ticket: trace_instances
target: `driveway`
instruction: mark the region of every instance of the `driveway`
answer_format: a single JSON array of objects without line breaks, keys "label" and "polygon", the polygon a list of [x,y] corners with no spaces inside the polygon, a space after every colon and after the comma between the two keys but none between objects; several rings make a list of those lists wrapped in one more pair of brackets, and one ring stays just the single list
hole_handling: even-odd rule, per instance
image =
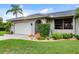
[{"label": "driveway", "polygon": [[25,35],[21,35],[13,34],[5,34],[4,36],[0,36],[0,40],[12,39],[22,39],[27,40],[31,40],[33,39]]}]

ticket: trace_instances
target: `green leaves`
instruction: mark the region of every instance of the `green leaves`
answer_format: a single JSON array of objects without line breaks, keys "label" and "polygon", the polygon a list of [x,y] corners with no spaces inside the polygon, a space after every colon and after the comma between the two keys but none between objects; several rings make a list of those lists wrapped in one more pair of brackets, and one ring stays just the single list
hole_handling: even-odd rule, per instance
[{"label": "green leaves", "polygon": [[3,19],[4,18],[0,17],[0,28],[4,27],[3,26]]},{"label": "green leaves", "polygon": [[63,39],[63,35],[60,33],[54,33],[50,36],[56,40],[59,39]]},{"label": "green leaves", "polygon": [[7,15],[9,12],[13,13],[13,16],[14,14],[17,18],[18,14],[17,16],[18,13],[23,15],[23,11],[21,7],[19,6],[21,5],[17,5],[13,4],[11,5],[11,9],[7,10],[6,13]]},{"label": "green leaves", "polygon": [[79,6],[75,11],[75,19],[78,19],[79,17]]},{"label": "green leaves", "polygon": [[39,24],[37,25],[39,30],[39,31],[41,35],[41,36],[45,37],[49,35],[50,27],[50,25],[48,24]]},{"label": "green leaves", "polygon": [[79,39],[79,34],[74,34],[74,36],[78,41]]}]

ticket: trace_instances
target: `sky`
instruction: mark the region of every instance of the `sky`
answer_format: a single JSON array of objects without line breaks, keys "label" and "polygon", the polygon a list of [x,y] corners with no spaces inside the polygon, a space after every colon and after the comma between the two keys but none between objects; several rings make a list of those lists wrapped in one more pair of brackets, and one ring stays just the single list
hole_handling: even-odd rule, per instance
[{"label": "sky", "polygon": [[[41,14],[49,13],[53,12],[51,13],[56,12],[65,11],[69,10],[73,10],[77,8],[78,6],[79,8],[79,5],[77,4],[19,4],[20,6],[23,10],[23,16],[27,16],[32,14],[43,13]],[[8,13],[6,16],[6,11],[10,9],[11,8],[11,4],[0,4],[0,17],[3,17],[3,21],[6,22],[7,19],[13,18],[15,17],[11,14],[13,13]],[[22,17],[22,15],[18,14],[19,17]]]}]

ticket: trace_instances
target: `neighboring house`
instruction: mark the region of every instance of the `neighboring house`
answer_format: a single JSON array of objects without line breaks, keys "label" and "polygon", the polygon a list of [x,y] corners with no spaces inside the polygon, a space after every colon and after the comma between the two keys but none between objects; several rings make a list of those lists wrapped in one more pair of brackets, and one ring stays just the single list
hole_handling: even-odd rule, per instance
[{"label": "neighboring house", "polygon": [[69,10],[71,11],[56,12],[55,13],[41,14],[36,14],[25,17],[21,17],[10,19],[7,20],[12,22],[11,31],[13,31],[13,33],[18,34],[27,34],[28,35],[33,34],[34,36],[35,32],[37,32],[37,27],[36,29],[38,23],[39,24],[44,23],[42,24],[49,23],[50,25],[50,34],[56,32],[64,33],[68,33],[79,34],[79,24],[78,20],[76,20],[74,19],[75,11],[73,10]]}]

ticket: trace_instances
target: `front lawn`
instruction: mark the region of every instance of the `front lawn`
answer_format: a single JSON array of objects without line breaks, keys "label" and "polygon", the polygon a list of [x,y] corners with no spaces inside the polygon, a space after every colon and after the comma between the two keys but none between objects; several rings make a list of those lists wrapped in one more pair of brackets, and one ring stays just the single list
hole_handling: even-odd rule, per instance
[{"label": "front lawn", "polygon": [[67,40],[52,42],[39,42],[33,41],[23,40],[12,39],[8,40],[1,40],[0,43],[0,53],[8,53],[21,54],[46,54],[44,53],[49,54],[78,54],[79,52],[79,41],[77,40]]}]

